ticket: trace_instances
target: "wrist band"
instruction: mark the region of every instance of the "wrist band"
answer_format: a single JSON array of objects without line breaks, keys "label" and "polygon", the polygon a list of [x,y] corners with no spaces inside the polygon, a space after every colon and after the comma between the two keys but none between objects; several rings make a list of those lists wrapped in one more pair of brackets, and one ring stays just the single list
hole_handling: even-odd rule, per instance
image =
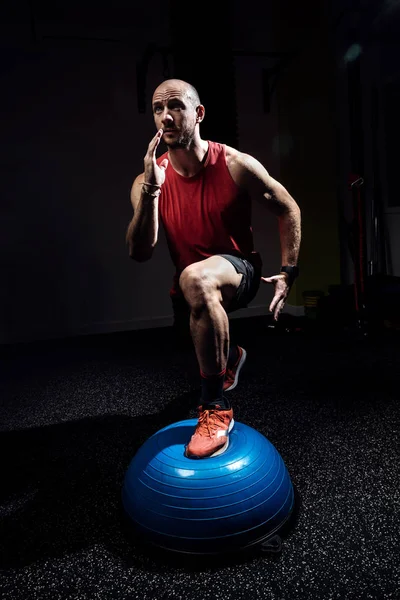
[{"label": "wrist band", "polygon": [[287,274],[288,276],[288,285],[291,286],[296,278],[299,274],[299,268],[296,266],[289,266],[285,265],[281,267],[281,273],[283,272]]},{"label": "wrist band", "polygon": [[149,196],[154,198],[158,197],[161,193],[161,187],[163,186],[156,184],[150,184],[145,182],[140,185],[145,186],[149,186],[155,188],[157,188],[152,192],[149,191],[143,187],[143,190],[145,194]]},{"label": "wrist band", "polygon": [[153,184],[146,182],[141,183],[142,187],[144,185],[152,187],[155,187],[161,189],[162,186],[157,184]]}]

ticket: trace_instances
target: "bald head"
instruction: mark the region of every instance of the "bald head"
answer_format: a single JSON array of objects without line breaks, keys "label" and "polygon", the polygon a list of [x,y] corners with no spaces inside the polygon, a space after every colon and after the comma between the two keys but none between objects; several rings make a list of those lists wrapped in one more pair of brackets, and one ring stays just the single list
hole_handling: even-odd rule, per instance
[{"label": "bald head", "polygon": [[192,105],[195,108],[201,104],[198,92],[194,86],[184,80],[172,78],[174,79],[168,79],[162,82],[155,90],[153,96],[153,103],[161,97],[172,96],[178,96],[183,95]]}]

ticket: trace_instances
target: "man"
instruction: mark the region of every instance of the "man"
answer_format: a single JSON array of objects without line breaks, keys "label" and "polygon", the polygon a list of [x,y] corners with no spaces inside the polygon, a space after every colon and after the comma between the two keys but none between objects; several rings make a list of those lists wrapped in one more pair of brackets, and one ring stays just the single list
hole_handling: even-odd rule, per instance
[{"label": "man", "polygon": [[[229,434],[234,424],[233,410],[224,393],[236,386],[240,370],[246,358],[246,351],[238,346],[229,347],[229,313],[245,306],[255,297],[261,281],[274,285],[274,296],[269,308],[277,321],[293,282],[298,273],[297,266],[301,236],[301,219],[298,205],[285,188],[270,176],[264,167],[255,158],[226,145],[201,139],[200,125],[205,115],[205,107],[201,104],[197,90],[190,84],[177,78],[163,81],[154,91],[152,105],[157,133],[150,142],[144,160],[144,171],[132,182],[131,197],[134,215],[127,229],[126,239],[130,256],[140,262],[150,259],[158,239],[159,218],[163,224],[171,257],[176,269],[170,294],[176,314],[180,306],[187,310],[191,336],[199,365],[202,388],[198,424],[185,450],[186,457],[201,458],[215,456],[225,451],[229,443]],[[281,272],[271,277],[261,277],[262,259],[254,249],[251,222],[251,199],[259,197],[278,219],[282,262]],[[156,151],[162,138],[169,150],[157,159]]]}]

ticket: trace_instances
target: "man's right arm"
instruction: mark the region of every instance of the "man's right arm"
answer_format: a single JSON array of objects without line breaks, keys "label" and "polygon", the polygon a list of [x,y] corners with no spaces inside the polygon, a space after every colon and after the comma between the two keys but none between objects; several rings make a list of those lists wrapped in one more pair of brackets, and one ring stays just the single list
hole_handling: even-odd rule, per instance
[{"label": "man's right arm", "polygon": [[126,235],[126,241],[129,251],[129,256],[133,259],[139,262],[143,262],[149,260],[153,253],[158,237],[159,222],[158,217],[158,197],[159,191],[158,187],[143,185],[144,181],[144,174],[140,174],[133,183],[130,196],[133,209],[134,215],[128,227]]}]

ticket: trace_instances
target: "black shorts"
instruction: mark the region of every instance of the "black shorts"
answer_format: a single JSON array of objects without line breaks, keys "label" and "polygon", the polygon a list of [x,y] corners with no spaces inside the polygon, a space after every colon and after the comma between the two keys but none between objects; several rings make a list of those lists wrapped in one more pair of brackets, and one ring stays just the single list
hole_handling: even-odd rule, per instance
[{"label": "black shorts", "polygon": [[[228,313],[244,308],[247,308],[249,303],[255,298],[260,286],[261,271],[253,266],[248,260],[227,254],[217,254],[217,256],[221,256],[228,260],[235,268],[237,273],[243,274],[241,282],[237,290],[236,294],[227,310]],[[174,326],[179,330],[187,328],[188,318],[190,314],[189,306],[183,296],[172,298],[174,317]]]}]

